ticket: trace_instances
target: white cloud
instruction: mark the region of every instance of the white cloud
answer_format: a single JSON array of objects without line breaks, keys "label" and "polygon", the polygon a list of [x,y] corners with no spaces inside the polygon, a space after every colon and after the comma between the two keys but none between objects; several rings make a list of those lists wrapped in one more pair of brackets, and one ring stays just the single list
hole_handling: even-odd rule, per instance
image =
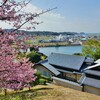
[{"label": "white cloud", "polygon": [[38,13],[42,11],[41,9],[35,6],[33,6],[30,2],[27,6],[22,9],[22,11],[33,13]]},{"label": "white cloud", "polygon": [[[63,31],[63,29],[61,29],[61,25],[65,22],[65,17],[61,15],[56,13],[52,13],[52,11],[51,11],[49,12],[48,12],[44,14],[40,15],[40,17],[38,17],[37,16],[36,21],[42,22],[40,21],[43,21],[43,23],[36,26],[36,30],[39,31]],[[42,10],[43,12],[43,10],[31,4],[30,4],[25,8],[23,9],[27,12],[33,12],[40,13]]]},{"label": "white cloud", "polygon": [[[36,26],[36,30],[41,31],[47,31],[45,30],[50,31],[57,31],[58,30],[59,32],[60,26],[65,20],[64,16],[59,15],[61,14],[52,13],[52,11],[51,11],[49,12],[48,12],[44,14],[40,15],[40,17],[36,18],[36,21],[40,21],[39,22],[43,21],[43,23],[39,25]],[[28,4],[22,11],[34,13],[39,13],[43,10],[31,4]],[[2,23],[2,27],[5,28],[12,28],[11,25],[8,24],[4,22],[0,22],[1,25]],[[26,26],[29,24],[24,25]]]}]

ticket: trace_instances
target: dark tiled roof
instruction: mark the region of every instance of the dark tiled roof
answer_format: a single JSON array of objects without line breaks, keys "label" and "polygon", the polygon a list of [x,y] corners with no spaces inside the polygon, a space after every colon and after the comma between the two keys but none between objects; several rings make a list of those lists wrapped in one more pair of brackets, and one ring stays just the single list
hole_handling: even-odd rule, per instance
[{"label": "dark tiled roof", "polygon": [[50,71],[57,76],[58,75],[61,73],[58,71],[56,70],[58,69],[56,69],[51,65],[48,63],[48,60],[43,60],[45,61],[40,61],[42,62],[38,63],[42,65]]},{"label": "dark tiled roof", "polygon": [[59,66],[63,68],[67,68],[75,70],[80,70],[81,67],[85,59],[85,57],[83,56],[69,55],[65,54],[53,53],[48,57],[48,62],[53,65]]},{"label": "dark tiled roof", "polygon": [[85,73],[88,74],[98,76],[100,76],[100,71],[92,70],[86,70]]},{"label": "dark tiled roof", "polygon": [[83,69],[83,71],[95,68],[100,66],[100,63],[98,63],[93,65],[86,67],[88,68]]},{"label": "dark tiled roof", "polygon": [[82,80],[82,84],[94,87],[99,88],[100,88],[100,80],[92,78],[86,77]]},{"label": "dark tiled roof", "polygon": [[87,63],[94,63],[94,59],[90,58],[86,58],[85,61]]}]

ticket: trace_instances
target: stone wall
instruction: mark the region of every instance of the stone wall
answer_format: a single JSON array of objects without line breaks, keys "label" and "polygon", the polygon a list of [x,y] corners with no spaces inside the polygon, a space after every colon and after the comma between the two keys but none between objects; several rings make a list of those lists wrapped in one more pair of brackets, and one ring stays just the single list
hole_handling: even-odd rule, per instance
[{"label": "stone wall", "polygon": [[81,91],[82,91],[82,86],[80,84],[67,80],[55,77],[51,77],[53,78],[53,83],[56,84],[60,85],[71,88]]}]

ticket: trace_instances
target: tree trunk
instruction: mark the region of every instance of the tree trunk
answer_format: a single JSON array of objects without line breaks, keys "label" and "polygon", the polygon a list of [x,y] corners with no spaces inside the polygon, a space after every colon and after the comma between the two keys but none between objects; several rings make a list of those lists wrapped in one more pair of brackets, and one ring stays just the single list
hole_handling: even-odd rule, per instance
[{"label": "tree trunk", "polygon": [[4,89],[4,94],[7,95],[7,89]]},{"label": "tree trunk", "polygon": [[30,92],[31,89],[30,86],[29,88],[28,86]]}]

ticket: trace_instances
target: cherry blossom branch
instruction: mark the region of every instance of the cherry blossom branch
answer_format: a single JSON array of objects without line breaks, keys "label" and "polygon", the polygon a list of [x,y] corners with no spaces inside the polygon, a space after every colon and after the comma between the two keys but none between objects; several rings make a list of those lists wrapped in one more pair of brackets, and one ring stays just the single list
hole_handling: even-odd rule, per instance
[{"label": "cherry blossom branch", "polygon": [[3,7],[6,3],[8,0],[4,0],[3,4],[0,6],[1,7]]},{"label": "cherry blossom branch", "polygon": [[[45,11],[43,11],[40,13],[36,14],[32,14],[30,18],[38,17],[39,16],[52,10],[57,9],[57,7],[54,7],[56,8],[49,9]],[[11,31],[12,32],[14,32],[21,28],[23,25],[30,21],[30,19],[29,19],[23,23],[17,28]],[[39,23],[38,22],[38,24],[39,24]]]}]

